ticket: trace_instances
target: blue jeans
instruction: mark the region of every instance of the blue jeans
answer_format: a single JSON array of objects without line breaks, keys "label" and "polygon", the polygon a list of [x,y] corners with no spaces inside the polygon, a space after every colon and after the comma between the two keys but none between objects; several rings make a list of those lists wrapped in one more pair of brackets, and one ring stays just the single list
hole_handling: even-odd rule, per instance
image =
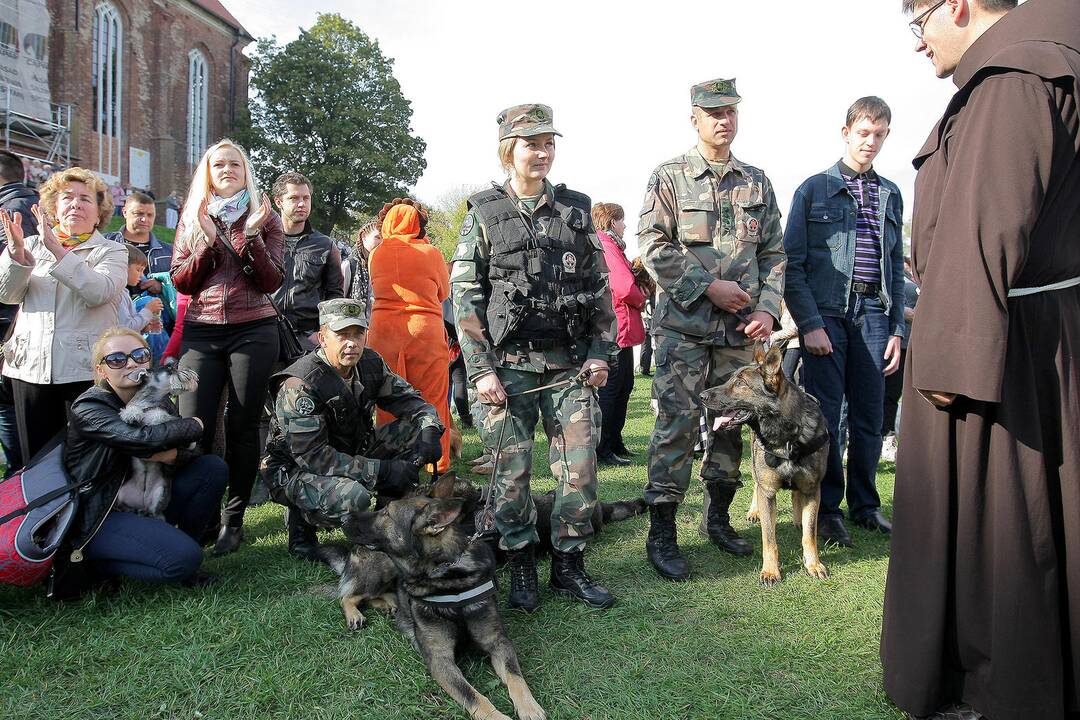
[{"label": "blue jeans", "polygon": [[98,532],[84,549],[84,555],[103,576],[125,576],[149,582],[177,582],[191,577],[200,567],[203,555],[198,539],[212,521],[217,519],[221,501],[228,479],[228,466],[216,455],[202,455],[179,471],[173,481],[171,501],[165,512],[165,521],[127,512],[113,511],[109,513]]},{"label": "blue jeans", "polygon": [[884,353],[889,337],[889,320],[882,303],[875,298],[852,295],[846,317],[823,317],[833,353],[823,356],[812,355],[803,347],[801,351],[803,362],[802,377],[806,391],[818,399],[826,420],[831,439],[826,474],[822,484],[819,515],[840,514],[839,504],[845,498],[845,483],[840,436],[841,406],[846,398],[848,455],[846,496],[849,518],[857,520],[880,508],[880,500],[876,487],[876,472],[881,449],[881,433],[884,393]]}]

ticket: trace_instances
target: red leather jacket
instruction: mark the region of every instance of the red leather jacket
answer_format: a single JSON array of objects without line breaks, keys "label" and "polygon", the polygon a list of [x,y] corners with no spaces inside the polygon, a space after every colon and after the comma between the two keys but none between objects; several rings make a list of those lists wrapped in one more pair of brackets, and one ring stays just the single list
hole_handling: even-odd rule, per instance
[{"label": "red leather jacket", "polygon": [[[264,294],[278,290],[283,281],[284,234],[280,218],[272,211],[258,236],[248,239],[244,232],[247,212],[226,230],[233,248],[245,262],[243,266],[224,246],[222,237],[218,236],[209,246],[186,237],[183,223],[178,224],[171,269],[173,282],[177,290],[190,296],[185,318],[189,322],[212,324],[242,323],[274,316],[276,312]],[[251,269],[251,275],[244,273],[245,265]],[[222,232],[226,232],[224,226],[218,225]]]}]

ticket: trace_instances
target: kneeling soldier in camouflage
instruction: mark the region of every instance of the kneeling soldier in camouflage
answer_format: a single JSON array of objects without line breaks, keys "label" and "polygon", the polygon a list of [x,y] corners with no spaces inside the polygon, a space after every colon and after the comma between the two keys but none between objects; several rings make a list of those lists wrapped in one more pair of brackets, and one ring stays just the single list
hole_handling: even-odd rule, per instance
[{"label": "kneeling soldier in camouflage", "polygon": [[[271,391],[277,395],[261,472],[274,499],[287,507],[288,549],[294,556],[314,560],[317,545],[316,526],[336,527],[353,511],[367,508],[373,495],[398,498],[418,484],[420,465],[437,462],[441,454],[440,438],[444,430],[435,410],[406,381],[392,372],[376,352],[366,348],[367,324],[364,304],[350,299],[334,299],[319,303],[319,349],[305,356],[271,379]],[[378,428],[372,424],[375,406],[394,414],[398,420]]]}]

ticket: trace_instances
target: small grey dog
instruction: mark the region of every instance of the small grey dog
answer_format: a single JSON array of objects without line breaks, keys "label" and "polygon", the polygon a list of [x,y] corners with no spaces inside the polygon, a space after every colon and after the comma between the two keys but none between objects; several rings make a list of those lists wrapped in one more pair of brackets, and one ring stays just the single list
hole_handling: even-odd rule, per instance
[{"label": "small grey dog", "polygon": [[[179,368],[173,364],[150,370],[139,370],[141,387],[120,413],[121,419],[128,424],[138,426],[149,426],[161,424],[176,417],[167,408],[172,396],[196,390],[199,376],[193,370]],[[119,490],[116,502],[117,509],[164,520],[164,512],[171,499],[171,476],[166,473],[162,463],[132,457],[131,473]]]}]

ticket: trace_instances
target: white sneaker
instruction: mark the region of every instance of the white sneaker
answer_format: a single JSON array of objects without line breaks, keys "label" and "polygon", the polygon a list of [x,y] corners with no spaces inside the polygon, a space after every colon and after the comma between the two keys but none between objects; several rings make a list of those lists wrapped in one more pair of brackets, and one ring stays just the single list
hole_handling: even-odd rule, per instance
[{"label": "white sneaker", "polygon": [[895,463],[897,452],[897,445],[896,436],[893,434],[889,434],[883,439],[880,459],[890,462]]}]

